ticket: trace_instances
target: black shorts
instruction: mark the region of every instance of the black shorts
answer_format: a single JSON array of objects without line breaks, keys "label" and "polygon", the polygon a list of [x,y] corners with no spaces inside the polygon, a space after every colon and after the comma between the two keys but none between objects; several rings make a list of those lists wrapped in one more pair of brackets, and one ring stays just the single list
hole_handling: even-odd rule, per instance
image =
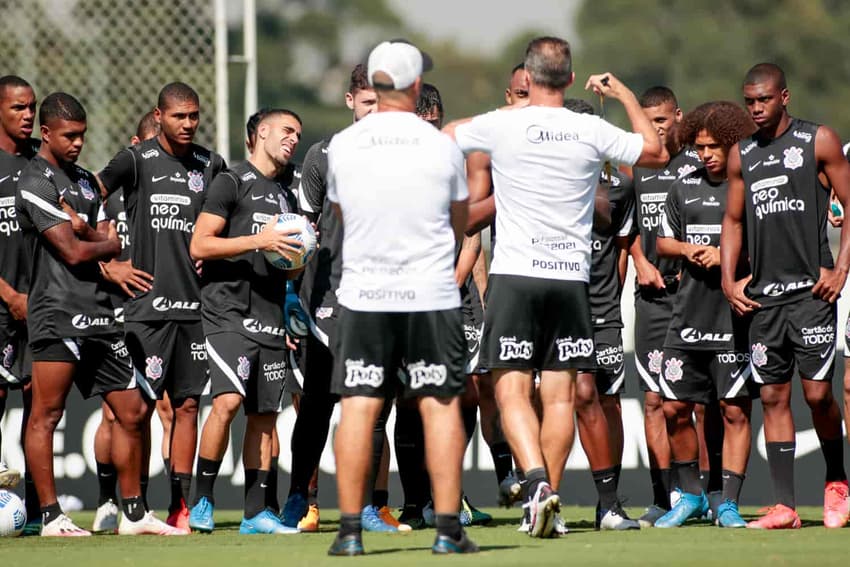
[{"label": "black shorts", "polygon": [[479,365],[484,319],[484,313],[477,287],[470,277],[469,282],[460,288],[463,318],[463,327],[467,350],[465,370],[467,374],[482,374],[488,371]]},{"label": "black shorts", "polygon": [[167,392],[171,400],[180,400],[191,397],[200,397],[204,391],[209,377],[203,327],[200,321],[177,322],[165,321],[153,321],[145,322],[129,321],[125,323],[126,342],[135,367],[145,379],[149,388],[159,400],[163,398],[163,392]]},{"label": "black shorts", "polygon": [[758,385],[787,383],[792,379],[795,364],[801,378],[819,381],[831,381],[836,347],[836,306],[813,296],[807,295],[802,299],[792,303],[758,309],[753,315],[749,334],[751,363],[754,380]]},{"label": "black shorts", "polygon": [[301,346],[298,358],[302,390],[306,394],[327,395],[331,393],[334,368],[334,351],[337,339],[340,310],[340,306],[334,302],[318,307],[312,314],[311,333],[301,340]]},{"label": "black shorts", "polygon": [[206,348],[209,364],[212,397],[227,393],[238,393],[243,399],[243,407],[246,414],[256,414],[275,413],[279,411],[284,388],[288,355],[288,350],[283,346],[276,348],[261,345],[238,333],[222,332],[206,336]]},{"label": "black shorts", "polygon": [[594,362],[593,332],[587,284],[583,282],[556,280],[497,274],[489,278],[480,365],[488,369],[559,370],[592,366]]},{"label": "black shorts", "polygon": [[663,398],[670,400],[678,400],[702,404],[709,404],[718,400],[757,397],[758,393],[750,377],[751,373],[748,353],[730,351],[722,352],[691,350],[683,350],[667,348],[664,352],[663,369],[659,382]]},{"label": "black shorts", "polygon": [[27,328],[23,323],[5,317],[0,320],[0,389],[10,388],[14,389],[21,388],[31,380],[32,366],[32,354],[28,342]]},{"label": "black shorts", "polygon": [[33,362],[66,362],[75,364],[74,381],[84,398],[88,398],[120,390],[130,390],[140,387],[144,390],[144,381],[134,369],[126,346],[122,336],[117,335],[100,336],[77,338],[53,339],[37,341],[31,345]]},{"label": "black shorts", "polygon": [[596,329],[594,334],[595,364],[587,367],[580,367],[578,371],[595,373],[595,381],[597,390],[600,395],[617,395],[625,392],[625,376],[624,353],[621,328],[612,327]]},{"label": "black shorts", "polygon": [[671,291],[659,291],[641,290],[635,294],[635,319],[634,350],[636,369],[641,379],[640,384],[641,391],[648,392],[660,393],[660,388],[658,384],[666,337],[672,315],[675,293]]},{"label": "black shorts", "polygon": [[462,327],[462,315],[460,309],[406,313],[353,311],[342,307],[339,320],[339,329],[332,391],[342,396],[360,396],[390,398],[399,393],[406,397],[430,396],[444,398],[457,396],[463,393],[466,384],[465,363],[465,344]]}]

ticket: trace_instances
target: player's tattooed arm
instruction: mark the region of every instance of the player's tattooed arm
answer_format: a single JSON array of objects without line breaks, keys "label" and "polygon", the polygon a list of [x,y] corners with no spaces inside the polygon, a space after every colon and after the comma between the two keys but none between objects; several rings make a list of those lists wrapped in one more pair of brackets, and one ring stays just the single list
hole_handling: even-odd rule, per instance
[{"label": "player's tattooed arm", "polygon": [[745,201],[745,186],[742,175],[739,147],[736,143],[729,151],[727,165],[728,186],[727,193],[727,204],[722,223],[720,242],[721,272],[721,280],[723,292],[736,314],[744,315],[760,307],[759,303],[752,300],[744,293],[752,275],[740,280],[736,280],[743,244],[744,229],[743,224]]},{"label": "player's tattooed arm", "polygon": [[[850,205],[850,165],[845,158],[839,137],[834,130],[825,126],[820,126],[815,137],[815,156],[818,163],[819,172],[825,175],[834,193],[844,210]],[[845,222],[841,228],[841,232],[839,250],[834,269],[821,268],[819,280],[812,289],[813,294],[831,303],[837,300],[845,283],[850,267],[850,227]]]}]

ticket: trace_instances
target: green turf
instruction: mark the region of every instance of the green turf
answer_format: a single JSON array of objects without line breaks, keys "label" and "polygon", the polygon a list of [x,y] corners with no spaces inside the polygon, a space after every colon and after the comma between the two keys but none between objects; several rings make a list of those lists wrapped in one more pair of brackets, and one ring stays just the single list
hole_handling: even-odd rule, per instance
[{"label": "green turf", "polygon": [[[793,531],[722,530],[705,523],[693,523],[684,528],[669,530],[652,529],[626,533],[594,532],[592,528],[593,509],[569,507],[562,511],[572,533],[557,540],[537,540],[516,532],[518,510],[487,510],[496,516],[492,526],[468,529],[470,536],[483,549],[481,554],[455,557],[433,557],[429,550],[435,534],[430,530],[401,534],[365,534],[364,542],[368,556],[361,558],[328,558],[325,553],[334,535],[336,513],[322,510],[322,533],[287,536],[238,536],[239,512],[219,511],[215,515],[219,526],[213,534],[174,538],[101,536],[76,539],[22,538],[0,539],[0,563],[3,567],[48,565],[58,567],[105,565],[130,565],[200,567],[249,565],[256,566],[339,565],[343,563],[405,567],[412,565],[474,564],[491,566],[514,565],[577,565],[606,564],[627,565],[664,564],[669,566],[715,564],[742,565],[790,565],[807,563],[813,565],[847,564],[848,534],[845,530],[827,530],[821,526],[821,508],[800,508],[804,529]],[[71,515],[82,526],[90,525],[94,513],[80,512]],[[755,515],[756,509],[745,509],[744,514]],[[629,508],[629,513],[636,516],[641,511]]]}]

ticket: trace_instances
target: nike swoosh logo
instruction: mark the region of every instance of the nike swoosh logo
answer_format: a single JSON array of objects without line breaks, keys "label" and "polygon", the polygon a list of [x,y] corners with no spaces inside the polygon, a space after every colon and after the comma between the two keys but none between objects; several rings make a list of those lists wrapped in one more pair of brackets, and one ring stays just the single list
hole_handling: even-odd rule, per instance
[{"label": "nike swoosh logo", "polygon": [[748,171],[752,171],[760,165],[761,165],[762,162],[760,161],[758,162],[757,162],[751,166],[748,167]]},{"label": "nike swoosh logo", "polygon": [[0,179],[0,183],[2,183],[6,180],[12,176],[10,175],[8,175]]},{"label": "nike swoosh logo", "polygon": [[262,484],[261,482],[260,487],[265,489],[266,487],[267,489],[267,484]]},{"label": "nike swoosh logo", "polygon": [[650,176],[641,176],[641,181],[647,181],[652,179],[656,177],[658,175],[652,175]]},{"label": "nike swoosh logo", "polygon": [[257,196],[252,194],[251,196],[252,200],[259,200],[264,198],[264,195],[261,195]]},{"label": "nike swoosh logo", "polygon": [[736,379],[743,369],[744,368],[739,367],[736,371],[731,374],[731,378],[734,379]]},{"label": "nike swoosh logo", "polygon": [[794,451],[794,448],[792,447],[790,448],[780,448],[780,452],[783,452],[781,453],[787,452]]},{"label": "nike swoosh logo", "polygon": [[602,480],[603,483],[608,483],[612,481],[613,481],[613,477],[609,477]]},{"label": "nike swoosh logo", "polygon": [[[795,460],[798,460],[812,453],[820,452],[821,448],[820,441],[814,428],[796,432],[796,445]],[[759,431],[758,435],[754,437],[755,444],[760,455],[766,462],[767,458],[766,444],[764,433],[764,427],[762,426]]]},{"label": "nike swoosh logo", "polygon": [[830,348],[825,351],[819,355],[821,359],[823,359],[827,357],[832,351],[833,350],[831,346]]},{"label": "nike swoosh logo", "polygon": [[694,202],[699,201],[703,198],[700,197],[698,198],[690,199],[686,199],[685,202],[686,205]]},{"label": "nike swoosh logo", "polygon": [[727,480],[731,478],[730,475],[722,475],[722,479],[723,479]]},{"label": "nike swoosh logo", "polygon": [[202,471],[202,476],[214,476],[217,474],[215,473],[209,473],[205,471]]},{"label": "nike swoosh logo", "polygon": [[168,175],[164,175],[164,176],[157,177],[155,176],[152,177],[152,182],[155,183],[156,183],[168,177]]}]

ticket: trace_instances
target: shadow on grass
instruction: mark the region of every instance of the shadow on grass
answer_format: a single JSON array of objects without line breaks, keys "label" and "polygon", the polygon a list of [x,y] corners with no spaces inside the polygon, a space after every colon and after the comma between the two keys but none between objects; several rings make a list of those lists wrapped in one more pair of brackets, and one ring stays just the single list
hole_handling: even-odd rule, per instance
[{"label": "shadow on grass", "polygon": [[[404,547],[372,550],[367,548],[366,555],[378,555],[403,552],[412,552],[431,551],[431,546],[416,546],[414,547]],[[500,551],[520,548],[522,546],[514,545],[485,545],[479,547],[481,552],[494,551]]]}]

